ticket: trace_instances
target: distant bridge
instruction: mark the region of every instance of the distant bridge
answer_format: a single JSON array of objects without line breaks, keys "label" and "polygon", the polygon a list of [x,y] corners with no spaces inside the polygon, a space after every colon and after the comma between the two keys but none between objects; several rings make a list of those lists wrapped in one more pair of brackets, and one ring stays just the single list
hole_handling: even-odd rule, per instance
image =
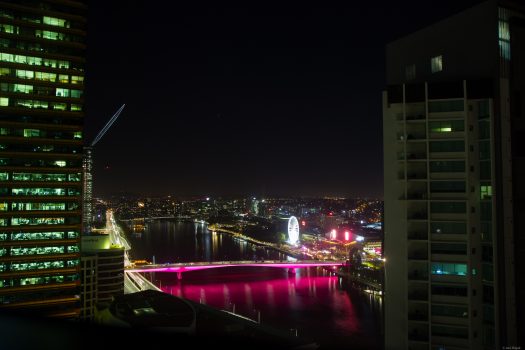
[{"label": "distant bridge", "polygon": [[129,267],[124,270],[127,272],[133,273],[140,272],[173,272],[177,273],[178,280],[182,278],[182,273],[199,270],[215,268],[232,267],[244,266],[257,267],[263,267],[286,268],[293,274],[297,268],[316,267],[331,267],[344,266],[345,261],[327,261],[313,260],[291,261],[267,260],[265,261],[230,261],[208,262],[194,262],[171,264],[158,264],[144,265],[137,267]]},{"label": "distant bridge", "polygon": [[163,219],[175,220],[184,221],[198,222],[199,223],[204,222],[201,220],[199,220],[189,216],[159,216],[155,217],[148,217],[142,218],[146,221],[156,220]]}]

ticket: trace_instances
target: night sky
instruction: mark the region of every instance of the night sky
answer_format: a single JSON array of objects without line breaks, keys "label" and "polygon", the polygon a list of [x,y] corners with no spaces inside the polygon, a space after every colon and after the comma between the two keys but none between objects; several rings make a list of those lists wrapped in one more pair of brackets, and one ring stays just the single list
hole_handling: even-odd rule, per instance
[{"label": "night sky", "polygon": [[481,1],[440,0],[436,1],[351,1],[336,5],[327,2],[271,5],[266,2],[246,2],[242,7],[226,5],[219,1],[209,6],[202,2],[157,1],[153,2],[99,1],[89,3],[85,142],[89,144],[121,104],[127,103],[121,116],[95,148],[94,192],[99,196],[122,192],[150,195],[198,196],[243,195],[268,196],[341,196],[382,197],[382,115],[381,94],[385,84],[385,44]]}]

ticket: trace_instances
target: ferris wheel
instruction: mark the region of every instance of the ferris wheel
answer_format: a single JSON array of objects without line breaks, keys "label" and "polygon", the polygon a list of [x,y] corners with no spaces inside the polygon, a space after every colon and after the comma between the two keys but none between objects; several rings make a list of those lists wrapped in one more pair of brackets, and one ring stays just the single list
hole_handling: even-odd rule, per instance
[{"label": "ferris wheel", "polygon": [[299,240],[299,224],[297,219],[295,216],[291,216],[288,221],[288,242],[291,244],[296,245]]}]

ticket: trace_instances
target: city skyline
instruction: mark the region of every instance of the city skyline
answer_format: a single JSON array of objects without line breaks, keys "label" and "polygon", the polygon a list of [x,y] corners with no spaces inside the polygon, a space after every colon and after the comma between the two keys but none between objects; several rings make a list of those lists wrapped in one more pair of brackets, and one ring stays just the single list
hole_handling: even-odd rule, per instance
[{"label": "city skyline", "polygon": [[426,11],[427,5],[406,1],[395,4],[384,4],[378,11],[373,4],[353,4],[343,8],[338,6],[260,8],[250,5],[231,7],[217,5],[200,8],[186,4],[169,8],[149,7],[141,3],[133,7],[121,7],[122,3],[92,4],[89,9],[88,71],[94,73],[87,82],[87,99],[90,105],[87,113],[85,142],[89,143],[119,106],[127,103],[125,111],[95,150],[94,194],[99,196],[127,190],[149,195],[171,194],[178,196],[209,195],[359,196],[382,197],[381,89],[384,85],[384,46],[388,42],[457,12],[480,1],[434,3],[433,11]]}]

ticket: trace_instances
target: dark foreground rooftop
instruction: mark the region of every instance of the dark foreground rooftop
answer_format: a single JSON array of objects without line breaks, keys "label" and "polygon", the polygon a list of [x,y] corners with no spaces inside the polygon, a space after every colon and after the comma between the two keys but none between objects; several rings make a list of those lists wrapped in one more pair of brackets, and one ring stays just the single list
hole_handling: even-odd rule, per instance
[{"label": "dark foreground rooftop", "polygon": [[273,328],[236,315],[157,291],[149,290],[117,297],[106,309],[98,311],[96,317],[96,322],[110,326],[120,326],[118,330],[128,329],[132,332],[151,336],[152,340],[160,336],[178,341],[182,339],[186,342],[198,344],[203,343],[223,344],[230,347],[235,345],[248,348],[311,349],[315,349],[319,346],[311,341],[294,336],[286,331]]}]

